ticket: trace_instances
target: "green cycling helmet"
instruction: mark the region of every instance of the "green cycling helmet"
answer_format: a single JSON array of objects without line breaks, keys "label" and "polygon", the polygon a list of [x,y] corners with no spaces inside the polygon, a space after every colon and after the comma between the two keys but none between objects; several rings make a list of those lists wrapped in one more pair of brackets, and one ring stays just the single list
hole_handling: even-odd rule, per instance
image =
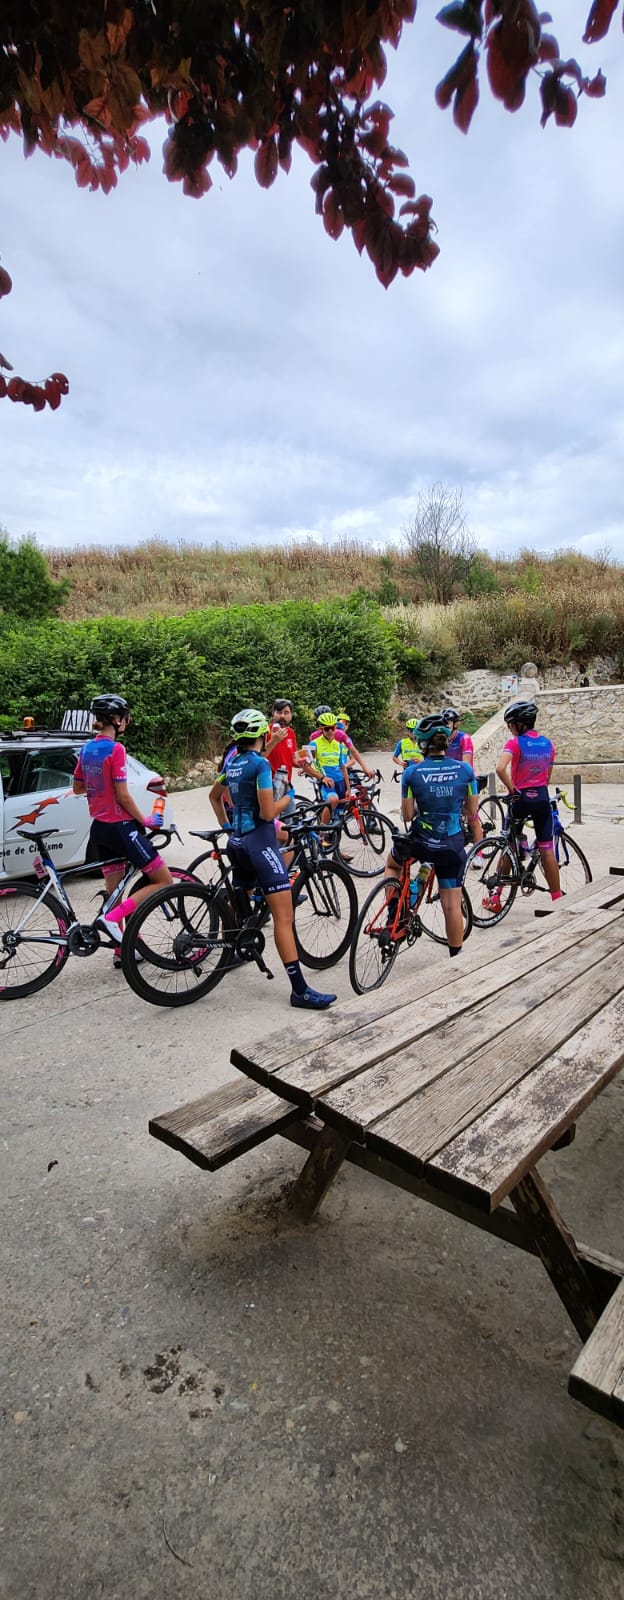
[{"label": "green cycling helmet", "polygon": [[438,733],[443,734],[448,742],[449,732],[448,725],[439,713],[423,717],[416,725],[414,731],[414,736],[420,749],[424,753],[433,737]]},{"label": "green cycling helmet", "polygon": [[337,717],[329,710],[320,715],[318,719],[320,727],[334,727],[337,722]]},{"label": "green cycling helmet", "polygon": [[264,713],[256,709],[246,708],[237,713],[230,725],[231,731],[235,737],[257,739],[269,731],[269,724]]},{"label": "green cycling helmet", "polygon": [[409,731],[414,731],[417,727],[419,720],[417,716],[411,716],[405,719],[405,725]]}]

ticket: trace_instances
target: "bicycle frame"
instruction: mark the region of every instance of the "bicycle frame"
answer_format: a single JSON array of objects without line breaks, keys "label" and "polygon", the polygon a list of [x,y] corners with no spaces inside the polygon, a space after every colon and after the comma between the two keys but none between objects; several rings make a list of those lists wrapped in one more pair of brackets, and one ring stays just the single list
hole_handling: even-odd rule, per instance
[{"label": "bicycle frame", "polygon": [[[128,861],[123,877],[109,895],[104,897],[101,908],[91,923],[81,925],[64,885],[65,877],[84,877],[99,869],[103,872],[112,865],[111,860],[88,862],[59,871],[51,856],[43,838],[35,841],[39,848],[33,859],[34,874],[41,883],[41,892],[33,901],[15,932],[21,935],[31,918],[38,909],[51,888],[70,921],[66,937],[51,935],[28,935],[30,943],[47,943],[61,947],[68,943],[70,930],[82,926],[90,930],[96,920],[105,916],[124,895],[125,891],[139,869]],[[23,832],[22,836],[32,840],[33,836]],[[111,934],[109,943],[117,944]],[[173,830],[165,830],[170,837]]]}]

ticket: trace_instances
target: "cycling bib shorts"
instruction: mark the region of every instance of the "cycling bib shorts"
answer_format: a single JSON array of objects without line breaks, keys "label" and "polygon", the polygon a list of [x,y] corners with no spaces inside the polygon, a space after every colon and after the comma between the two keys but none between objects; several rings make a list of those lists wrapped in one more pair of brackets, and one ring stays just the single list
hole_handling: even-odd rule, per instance
[{"label": "cycling bib shorts", "polygon": [[537,842],[541,850],[551,850],[553,846],[554,825],[552,808],[547,787],[541,785],[534,788],[526,788],[512,798],[510,805],[510,819],[517,823],[522,823],[529,818],[533,822]]},{"label": "cycling bib shorts", "polygon": [[435,871],[439,887],[443,889],[460,888],[463,882],[466,857],[463,833],[447,834],[441,840],[432,835],[425,837],[415,829],[406,835],[395,836],[390,852],[391,858],[399,865],[412,860],[431,863]]},{"label": "cycling bib shorts", "polygon": [[243,835],[231,835],[227,845],[227,852],[233,868],[235,886],[247,889],[258,883],[267,897],[273,894],[290,890],[291,886],[285,862],[276,843],[274,823],[268,822],[261,824],[252,831]]},{"label": "cycling bib shorts", "polygon": [[147,874],[164,865],[163,859],[150,839],[140,831],[138,824],[133,819],[111,823],[96,818],[92,822],[90,832],[90,842],[95,852],[98,861],[106,862],[106,871],[111,872],[113,866],[123,867],[129,862]]}]

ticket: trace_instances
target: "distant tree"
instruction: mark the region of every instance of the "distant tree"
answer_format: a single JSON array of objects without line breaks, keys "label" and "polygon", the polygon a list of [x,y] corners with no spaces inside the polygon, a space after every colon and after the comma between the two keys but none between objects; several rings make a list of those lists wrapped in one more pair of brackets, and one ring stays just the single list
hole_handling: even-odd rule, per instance
[{"label": "distant tree", "polygon": [[466,583],[475,547],[473,536],[467,530],[462,493],[436,481],[428,492],[419,495],[415,511],[410,521],[401,531],[414,571],[422,582],[427,597],[441,604],[447,604],[460,583]]},{"label": "distant tree", "polygon": [[13,546],[5,529],[0,531],[0,609],[4,614],[26,620],[43,618],[55,615],[63,604],[70,587],[70,580],[64,579],[57,583],[50,578],[47,564],[43,555],[32,538],[26,538]]}]

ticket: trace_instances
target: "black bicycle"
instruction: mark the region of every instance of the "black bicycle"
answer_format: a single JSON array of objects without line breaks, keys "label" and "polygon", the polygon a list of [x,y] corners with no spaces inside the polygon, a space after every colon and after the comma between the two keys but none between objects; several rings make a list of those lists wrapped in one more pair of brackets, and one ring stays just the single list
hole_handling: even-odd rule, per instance
[{"label": "black bicycle", "polygon": [[[500,832],[487,834],[481,843],[474,845],[467,854],[466,875],[471,868],[470,890],[473,901],[473,919],[476,926],[486,928],[497,924],[509,913],[519,891],[525,897],[538,893],[550,893],[545,877],[541,854],[536,840],[531,846],[525,833],[526,823],[513,820],[510,815],[508,802],[504,827]],[[558,789],[551,801],[554,827],[553,847],[563,893],[569,897],[592,880],[591,868],[579,844],[565,829],[559,816],[558,806],[563,797]]]},{"label": "black bicycle", "polygon": [[[70,955],[86,958],[92,956],[102,947],[120,948],[118,942],[106,924],[105,914],[132,892],[149,884],[149,878],[130,862],[120,883],[108,896],[101,890],[95,892],[103,902],[97,915],[88,923],[79,919],[65,886],[68,880],[91,876],[98,867],[105,868],[106,862],[90,862],[60,869],[53,859],[44,841],[63,830],[51,829],[32,831],[17,829],[19,836],[39,846],[32,862],[36,883],[22,877],[0,883],[0,1000],[20,999],[35,993],[58,977]],[[149,837],[166,847],[174,833],[179,838],[178,829],[148,829]],[[191,869],[168,867],[176,882],[194,882]]]},{"label": "black bicycle", "polygon": [[[270,914],[260,886],[250,892],[235,885],[225,843],[226,831],[218,828],[195,833],[211,846],[190,865],[194,873],[208,863],[218,877],[205,884],[167,886],[138,908],[129,923],[122,944],[122,962],[127,980],[136,993],[151,1003],[166,1006],[188,1005],[213,989],[227,973],[251,961],[268,977],[273,977],[264,960],[265,932]],[[328,830],[320,827],[315,807],[311,813],[288,821],[291,884],[295,917],[294,931],[299,959],[307,967],[322,970],[335,964],[348,950],[357,917],[357,895],[352,879],[341,863],[322,854]]]}]

